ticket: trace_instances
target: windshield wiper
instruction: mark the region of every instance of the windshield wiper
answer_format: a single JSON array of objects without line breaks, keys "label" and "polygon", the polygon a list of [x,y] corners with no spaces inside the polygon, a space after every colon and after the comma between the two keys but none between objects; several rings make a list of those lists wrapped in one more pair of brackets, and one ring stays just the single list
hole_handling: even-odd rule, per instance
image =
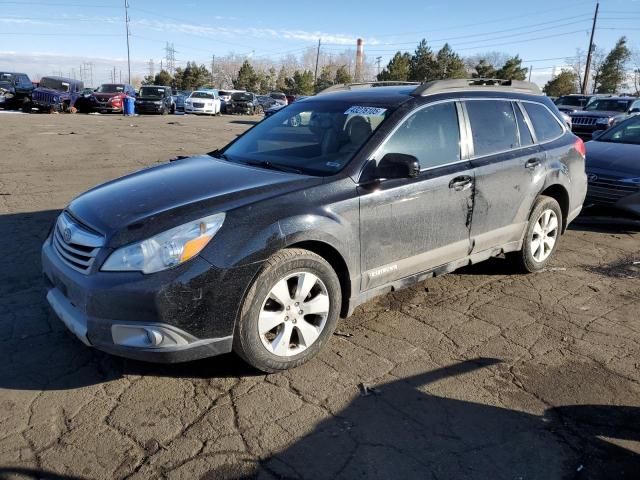
[{"label": "windshield wiper", "polygon": [[250,160],[243,162],[244,164],[275,170],[292,173],[303,174],[302,170],[287,165],[275,164],[269,161],[261,160]]},{"label": "windshield wiper", "polygon": [[228,161],[231,161],[231,159],[225,154],[221,152],[219,151],[221,150],[215,150],[206,154],[212,157]]}]

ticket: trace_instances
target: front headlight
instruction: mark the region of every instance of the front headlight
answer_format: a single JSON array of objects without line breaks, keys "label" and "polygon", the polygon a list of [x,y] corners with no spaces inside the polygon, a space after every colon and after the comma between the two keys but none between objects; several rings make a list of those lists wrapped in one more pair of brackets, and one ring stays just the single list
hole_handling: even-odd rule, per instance
[{"label": "front headlight", "polygon": [[596,124],[599,125],[609,125],[609,123],[611,123],[613,119],[607,118],[599,118],[596,120]]},{"label": "front headlight", "polygon": [[187,261],[200,253],[221,227],[225,218],[225,213],[219,213],[174,228],[143,241],[120,248],[111,254],[102,267],[102,271],[140,271],[146,274],[153,273],[173,267]]}]

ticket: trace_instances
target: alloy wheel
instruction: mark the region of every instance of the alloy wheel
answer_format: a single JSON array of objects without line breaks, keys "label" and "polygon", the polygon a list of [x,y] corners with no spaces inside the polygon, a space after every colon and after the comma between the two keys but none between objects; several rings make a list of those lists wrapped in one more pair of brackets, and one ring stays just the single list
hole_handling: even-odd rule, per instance
[{"label": "alloy wheel", "polygon": [[258,320],[258,332],[263,345],[270,353],[282,357],[289,357],[299,354],[311,346],[319,337],[326,325],[330,309],[330,301],[326,286],[320,278],[313,273],[300,271],[288,275],[277,282],[271,289],[262,305]]},{"label": "alloy wheel", "polygon": [[547,259],[553,250],[558,237],[558,228],[559,226],[557,214],[551,209],[546,209],[541,214],[535,224],[531,241],[530,246],[532,256],[535,261],[540,263]]}]

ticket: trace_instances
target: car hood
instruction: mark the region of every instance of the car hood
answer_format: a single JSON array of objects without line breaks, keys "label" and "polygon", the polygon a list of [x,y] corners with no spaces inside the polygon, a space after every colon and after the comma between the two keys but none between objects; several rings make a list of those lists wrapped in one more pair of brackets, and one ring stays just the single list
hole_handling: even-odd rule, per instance
[{"label": "car hood", "polygon": [[590,141],[585,144],[586,148],[586,166],[587,170],[597,169],[601,172],[606,171],[610,172],[612,176],[633,178],[634,177],[640,177],[640,145],[625,144],[599,141]]},{"label": "car hood", "polygon": [[589,111],[579,110],[570,113],[570,116],[590,117],[605,118],[610,117],[614,117],[618,115],[623,115],[625,112],[611,111]]},{"label": "car hood", "polygon": [[117,92],[115,93],[93,93],[93,97],[100,99],[107,99],[119,96],[123,97],[126,95],[122,92]]},{"label": "car hood", "polygon": [[13,87],[11,83],[11,82],[4,81],[0,81],[0,88],[7,90],[11,89]]},{"label": "car hood", "polygon": [[228,162],[205,155],[171,162],[139,171],[95,187],[73,200],[67,209],[78,220],[107,237],[110,246],[117,246],[146,238],[165,230],[216,212],[226,211],[292,191],[322,183],[322,178],[306,176]]}]

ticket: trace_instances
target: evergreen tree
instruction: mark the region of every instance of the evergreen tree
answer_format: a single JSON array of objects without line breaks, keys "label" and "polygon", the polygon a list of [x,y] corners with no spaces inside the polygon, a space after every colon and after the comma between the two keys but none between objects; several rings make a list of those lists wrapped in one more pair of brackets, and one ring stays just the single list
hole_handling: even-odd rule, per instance
[{"label": "evergreen tree", "polygon": [[496,73],[496,78],[500,79],[509,80],[525,80],[527,77],[528,70],[526,67],[522,67],[522,60],[517,54],[516,56],[509,58],[502,67]]},{"label": "evergreen tree", "polygon": [[426,39],[422,39],[418,45],[410,62],[410,70],[409,79],[415,81],[427,82],[437,78],[437,65],[432,50],[426,43]]},{"label": "evergreen tree", "polygon": [[436,56],[436,79],[444,79],[467,78],[467,73],[465,65],[461,57],[453,51],[448,43],[445,43],[443,47],[438,52]]},{"label": "evergreen tree", "polygon": [[280,92],[284,92],[287,88],[287,78],[286,71],[284,67],[281,67],[276,80],[275,87],[276,91]]},{"label": "evergreen tree", "polygon": [[494,66],[485,59],[480,59],[478,63],[476,64],[474,68],[476,72],[473,75],[474,78],[496,78],[496,70]]},{"label": "evergreen tree", "polygon": [[285,92],[294,95],[313,95],[314,89],[313,73],[307,69],[303,72],[296,70],[292,78],[287,79],[287,87]]},{"label": "evergreen tree", "polygon": [[376,77],[380,81],[405,81],[409,80],[411,60],[411,54],[407,52],[401,53],[402,52],[397,52],[380,74]]},{"label": "evergreen tree", "polygon": [[233,83],[235,89],[250,91],[254,91],[258,89],[259,83],[259,77],[256,73],[254,69],[251,65],[248,60],[245,60],[239,70],[236,78]]},{"label": "evergreen tree", "polygon": [[345,84],[352,83],[352,78],[345,65],[341,65],[337,70],[335,75],[334,82],[336,84]]},{"label": "evergreen tree", "polygon": [[619,89],[623,86],[626,76],[626,66],[631,57],[631,52],[627,45],[626,37],[622,36],[617,42],[613,49],[609,52],[604,61],[599,69],[597,76],[597,93],[617,93]]},{"label": "evergreen tree", "polygon": [[175,87],[180,90],[194,90],[210,83],[211,76],[210,73],[204,65],[199,66],[194,62],[188,62],[184,70],[180,68],[177,68],[174,76],[175,83]]},{"label": "evergreen tree", "polygon": [[333,81],[331,69],[331,66],[327,65],[322,67],[320,74],[316,80],[315,87],[315,93],[319,92],[333,85]]},{"label": "evergreen tree", "polygon": [[558,97],[564,95],[575,93],[579,91],[579,77],[573,70],[563,69],[560,74],[559,74],[549,81],[548,81],[543,90],[546,95]]},{"label": "evergreen tree", "polygon": [[155,85],[168,86],[172,84],[173,83],[173,79],[171,75],[166,70],[162,70],[157,74],[156,74],[152,84]]}]

